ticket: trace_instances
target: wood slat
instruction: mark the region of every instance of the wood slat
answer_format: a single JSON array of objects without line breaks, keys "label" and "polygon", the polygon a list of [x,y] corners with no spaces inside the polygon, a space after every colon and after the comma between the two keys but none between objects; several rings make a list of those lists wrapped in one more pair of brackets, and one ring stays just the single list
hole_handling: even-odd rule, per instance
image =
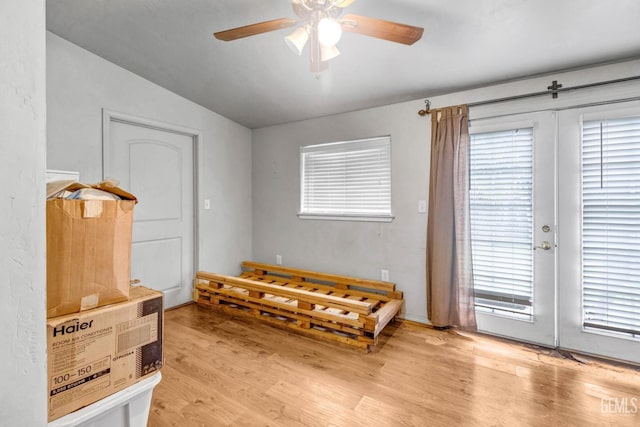
[{"label": "wood slat", "polygon": [[[232,289],[216,289],[214,293],[209,289],[202,285],[198,285],[197,289],[201,292],[206,293],[209,297],[218,298],[218,299],[228,297],[227,301],[232,303],[243,304],[245,302],[254,304],[246,304],[247,307],[260,308],[266,311],[277,312],[285,312],[303,314],[307,316],[307,318],[314,317],[328,321],[337,322],[341,324],[349,325],[355,328],[360,328],[364,327],[364,323],[356,318],[350,318],[342,315],[339,319],[335,314],[329,314],[316,309],[312,310],[307,310],[296,305],[294,301],[287,303],[271,300],[259,299],[243,294],[238,293]],[[200,303],[200,297],[195,301]]]},{"label": "wood slat", "polygon": [[376,338],[391,320],[395,317],[400,310],[402,305],[402,300],[394,300],[389,302],[383,307],[375,313],[376,323],[374,335]]},{"label": "wood slat", "polygon": [[278,327],[292,329],[301,334],[324,339],[332,340],[367,350],[369,349],[370,341],[361,341],[348,337],[325,332],[315,329],[305,329],[301,328],[295,323],[284,322],[270,317],[255,314],[249,311],[241,311],[225,305],[221,305],[214,308],[229,314],[236,315],[240,314],[246,316],[260,319],[260,321],[265,322]]},{"label": "wood slat", "polygon": [[395,284],[388,282],[379,281],[332,274],[324,273],[308,270],[297,269],[283,266],[258,263],[245,260],[242,264],[243,269],[250,269],[283,274],[291,276],[296,276],[329,282],[337,284],[342,284],[350,286],[354,286],[391,292],[395,290]]},{"label": "wood slat", "polygon": [[[308,323],[332,330],[349,334],[355,338],[363,334],[362,328],[348,326],[345,324],[339,324],[332,321],[323,320],[322,318],[305,316],[303,314],[286,311],[241,300],[230,297],[215,298],[215,302],[208,302],[205,300],[199,300],[198,304],[215,310],[219,308],[226,307],[225,312],[231,312],[236,311],[240,314],[246,314],[242,307],[247,308],[254,317],[259,318],[258,313],[263,316],[267,313],[276,317],[282,317],[282,319],[276,319],[282,321],[291,321]],[[239,307],[234,307],[230,305],[224,305],[225,302]],[[328,335],[332,331],[326,331]]]},{"label": "wood slat", "polygon": [[[330,292],[337,290],[337,286],[321,284],[311,281],[305,281],[299,282],[294,279],[291,283],[287,277],[266,274],[264,275],[256,275],[253,271],[243,271],[240,277],[252,280],[267,280],[271,281],[275,284],[285,285],[286,284],[294,283],[304,289],[316,291],[323,290]],[[395,298],[393,298],[383,293],[376,293],[353,289],[349,289],[349,294],[351,295],[360,296],[371,299],[385,302]],[[398,291],[393,291],[391,295],[399,295],[398,299],[402,299],[402,293]]]},{"label": "wood slat", "polygon": [[320,304],[362,314],[367,314],[371,313],[371,304],[366,303],[359,301],[353,301],[328,295],[322,295],[304,290],[285,288],[281,286],[252,281],[235,277],[218,275],[211,273],[201,271],[195,276],[199,279],[218,282],[224,284],[229,284],[250,290],[270,293],[279,295],[286,296],[314,304]]}]

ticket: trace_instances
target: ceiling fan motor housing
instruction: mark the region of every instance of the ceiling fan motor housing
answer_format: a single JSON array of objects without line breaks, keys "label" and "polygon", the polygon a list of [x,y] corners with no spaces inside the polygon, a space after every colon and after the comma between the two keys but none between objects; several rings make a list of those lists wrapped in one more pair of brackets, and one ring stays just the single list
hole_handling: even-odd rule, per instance
[{"label": "ceiling fan motor housing", "polygon": [[292,0],[292,7],[295,14],[303,21],[309,20],[312,22],[316,22],[323,18],[337,19],[342,13],[343,9],[336,5],[342,1],[328,0]]}]

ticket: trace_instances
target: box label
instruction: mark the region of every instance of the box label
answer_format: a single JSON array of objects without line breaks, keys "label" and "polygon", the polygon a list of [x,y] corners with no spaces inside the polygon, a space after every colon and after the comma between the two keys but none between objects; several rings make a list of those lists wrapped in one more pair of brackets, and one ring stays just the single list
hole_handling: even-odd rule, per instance
[{"label": "box label", "polygon": [[123,389],[162,367],[163,363],[162,341],[163,315],[162,294],[140,287],[131,289],[133,300],[77,314],[48,319],[48,379],[49,421],[94,402],[110,394]]},{"label": "box label", "polygon": [[71,370],[55,375],[50,378],[50,408],[57,408],[65,405],[74,400],[103,389],[109,387],[110,383],[110,374],[111,370],[110,357],[108,356],[96,361],[80,366],[75,369]]}]

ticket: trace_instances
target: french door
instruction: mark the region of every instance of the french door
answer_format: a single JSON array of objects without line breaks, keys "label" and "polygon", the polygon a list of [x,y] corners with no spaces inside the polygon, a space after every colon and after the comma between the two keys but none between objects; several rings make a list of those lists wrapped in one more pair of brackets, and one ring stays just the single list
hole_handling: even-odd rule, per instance
[{"label": "french door", "polygon": [[555,346],[555,178],[556,112],[544,112],[516,115],[505,118],[473,121],[470,127],[470,193],[472,252],[478,329],[484,332],[550,346]]},{"label": "french door", "polygon": [[471,224],[473,266],[476,291],[476,312],[480,331],[530,342],[640,363],[640,103],[623,104],[517,115],[485,120],[474,120],[470,128]]},{"label": "french door", "polygon": [[559,214],[558,295],[560,310],[558,314],[560,347],[607,357],[640,363],[640,102],[560,111],[559,141],[559,184],[558,210]]}]

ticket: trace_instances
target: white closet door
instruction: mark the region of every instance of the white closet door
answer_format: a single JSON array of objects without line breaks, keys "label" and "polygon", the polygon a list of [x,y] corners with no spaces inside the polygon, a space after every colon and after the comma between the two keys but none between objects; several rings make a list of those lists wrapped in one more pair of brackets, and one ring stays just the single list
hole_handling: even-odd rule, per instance
[{"label": "white closet door", "polygon": [[141,280],[143,285],[163,292],[165,296],[165,306],[170,307],[189,302],[192,296],[192,281],[194,274],[194,142],[192,136],[126,123],[111,121],[109,125],[109,138],[104,147],[104,175],[119,180],[122,187],[135,195],[139,201],[134,213],[131,271],[132,278]]}]

